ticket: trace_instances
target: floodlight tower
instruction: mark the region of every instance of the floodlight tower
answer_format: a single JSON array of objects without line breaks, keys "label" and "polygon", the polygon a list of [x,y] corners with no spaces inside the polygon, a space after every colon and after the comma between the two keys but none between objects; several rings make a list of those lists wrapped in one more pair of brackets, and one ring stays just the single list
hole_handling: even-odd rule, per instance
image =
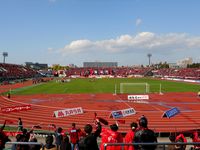
[{"label": "floodlight tower", "polygon": [[149,66],[150,68],[152,54],[150,53],[147,54],[147,55],[149,59]]},{"label": "floodlight tower", "polygon": [[5,63],[5,57],[8,57],[8,52],[3,52],[3,63]]}]

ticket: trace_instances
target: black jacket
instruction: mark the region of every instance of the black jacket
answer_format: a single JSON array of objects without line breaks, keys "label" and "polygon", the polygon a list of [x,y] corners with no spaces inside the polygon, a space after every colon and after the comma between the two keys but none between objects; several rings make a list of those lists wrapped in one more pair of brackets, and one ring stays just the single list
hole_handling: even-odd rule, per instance
[{"label": "black jacket", "polygon": [[[134,141],[132,142],[139,143],[157,143],[157,138],[153,130],[151,130],[147,128],[143,128],[138,130],[135,132]],[[135,146],[135,150],[155,150],[157,146],[155,145],[135,145],[134,148]]]},{"label": "black jacket", "polygon": [[100,123],[99,123],[97,128],[95,132],[87,135],[80,140],[79,143],[79,150],[99,150],[97,142],[97,137],[99,137],[101,132],[101,127]]}]

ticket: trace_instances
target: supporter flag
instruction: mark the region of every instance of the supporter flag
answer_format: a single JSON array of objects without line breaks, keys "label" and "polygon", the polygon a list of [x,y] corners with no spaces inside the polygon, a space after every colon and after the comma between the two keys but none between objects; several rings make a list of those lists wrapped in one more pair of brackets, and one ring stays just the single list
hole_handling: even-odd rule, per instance
[{"label": "supporter flag", "polygon": [[95,118],[93,119],[98,119],[99,121],[100,122],[105,125],[108,125],[109,124],[107,120],[101,117],[97,117],[97,113],[95,112],[94,114]]},{"label": "supporter flag", "polygon": [[124,124],[125,124],[125,120],[117,120],[116,119],[117,123]]}]

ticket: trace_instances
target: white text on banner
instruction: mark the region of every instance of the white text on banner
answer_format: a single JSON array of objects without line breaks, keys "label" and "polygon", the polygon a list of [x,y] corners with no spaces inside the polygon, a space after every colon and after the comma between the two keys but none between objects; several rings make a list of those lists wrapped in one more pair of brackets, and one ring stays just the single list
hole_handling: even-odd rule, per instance
[{"label": "white text on banner", "polygon": [[56,118],[68,116],[72,115],[83,114],[83,111],[82,107],[78,107],[76,108],[69,108],[67,109],[54,111],[54,115]]},{"label": "white text on banner", "polygon": [[149,95],[128,95],[128,100],[148,100],[149,99]]}]

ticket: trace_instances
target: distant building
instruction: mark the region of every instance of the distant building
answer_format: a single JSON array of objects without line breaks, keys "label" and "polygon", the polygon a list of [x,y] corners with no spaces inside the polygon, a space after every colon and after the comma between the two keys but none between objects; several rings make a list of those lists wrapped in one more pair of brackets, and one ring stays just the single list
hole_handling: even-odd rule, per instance
[{"label": "distant building", "polygon": [[193,59],[191,58],[184,58],[186,59],[179,60],[177,63],[177,65],[181,68],[187,68],[188,63],[189,65],[193,63]]},{"label": "distant building", "polygon": [[94,67],[92,68],[97,67],[118,67],[118,63],[116,62],[83,62],[83,67]]},{"label": "distant building", "polygon": [[169,63],[169,68],[180,68],[178,64],[177,66],[177,63]]},{"label": "distant building", "polygon": [[78,67],[74,64],[69,64],[68,66],[71,68],[75,68]]},{"label": "distant building", "polygon": [[32,63],[33,62],[25,62],[25,65],[26,67],[38,70],[47,70],[48,68],[48,64]]}]

